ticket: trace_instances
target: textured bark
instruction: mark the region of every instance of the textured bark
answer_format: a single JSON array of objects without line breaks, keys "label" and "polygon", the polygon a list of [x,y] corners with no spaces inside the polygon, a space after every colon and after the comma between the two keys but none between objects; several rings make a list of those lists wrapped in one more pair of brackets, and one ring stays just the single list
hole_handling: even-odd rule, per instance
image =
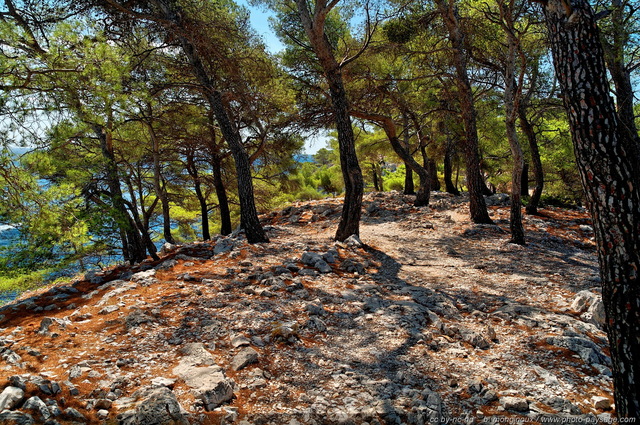
[{"label": "textured bark", "polygon": [[542,5],[551,43],[555,70],[560,83],[569,119],[577,162],[595,230],[602,283],[603,300],[607,317],[607,328],[613,365],[616,412],[619,416],[640,419],[640,316],[640,288],[637,269],[640,265],[640,178],[633,155],[634,142],[619,122],[608,84],[603,52],[593,12],[586,0],[573,0],[569,5],[559,0],[552,0]]},{"label": "textured bark", "polygon": [[521,245],[525,245],[525,238],[522,217],[521,197],[522,191],[522,180],[524,165],[524,158],[517,134],[516,125],[518,113],[518,106],[521,96],[521,74],[520,79],[516,78],[516,57],[518,49],[518,41],[515,34],[515,25],[512,12],[514,3],[500,3],[501,21],[505,31],[508,50],[505,65],[505,85],[504,96],[506,132],[509,143],[513,161],[510,215],[510,227],[511,237],[510,242]]},{"label": "textured bark", "polygon": [[529,163],[525,161],[523,164],[522,176],[521,181],[521,190],[520,192],[522,197],[525,197],[529,196]]},{"label": "textured bark", "polygon": [[531,214],[534,215],[538,213],[538,209],[541,197],[544,187],[544,173],[536,134],[532,124],[527,117],[526,108],[521,102],[518,109],[519,120],[521,129],[527,138],[531,155],[532,166],[535,182],[534,189],[526,209],[527,214]]},{"label": "textured bark", "polygon": [[411,154],[405,147],[398,137],[394,121],[389,117],[377,114],[367,113],[360,111],[352,111],[353,116],[375,122],[382,126],[387,136],[394,151],[407,166],[413,170],[419,177],[420,182],[414,203],[416,207],[428,206],[430,199],[430,179],[428,171],[415,160]]},{"label": "textured bark", "polygon": [[[405,161],[405,172],[404,195],[416,195],[415,188],[413,178],[413,172],[410,166]],[[407,114],[405,113],[403,116],[404,129],[403,148],[409,152],[411,151],[410,146],[409,121]]]},{"label": "textured bark", "polygon": [[359,235],[359,225],[361,216],[364,181],[355,150],[355,140],[350,115],[350,107],[344,86],[341,67],[334,57],[333,49],[324,31],[325,18],[336,3],[328,4],[323,0],[319,0],[315,2],[313,15],[311,14],[307,0],[295,0],[302,25],[325,76],[329,89],[335,123],[338,136],[340,162],[345,188],[345,194],[340,223],[335,235],[336,240],[343,241],[352,235]]},{"label": "textured bark", "polygon": [[457,86],[465,137],[463,149],[464,149],[466,170],[466,182],[470,199],[470,216],[473,222],[479,224],[491,224],[493,220],[490,219],[482,192],[484,183],[481,175],[476,116],[473,94],[468,74],[467,60],[467,54],[464,49],[464,35],[461,28],[454,0],[436,0],[437,7],[448,31],[448,36],[451,43],[453,64],[455,69],[455,81]]},{"label": "textured bark", "polygon": [[457,196],[461,195],[456,186],[453,182],[453,160],[454,150],[453,143],[449,141],[446,148],[444,158],[443,164],[444,168],[444,176],[445,188],[446,192]]},{"label": "textured bark", "polygon": [[171,23],[169,30],[174,32],[183,52],[189,61],[193,72],[199,83],[206,91],[206,97],[234,159],[238,186],[238,193],[240,204],[241,226],[245,231],[249,243],[268,242],[268,238],[260,223],[255,204],[250,162],[249,157],[244,147],[237,127],[233,124],[228,112],[224,105],[222,94],[216,87],[215,82],[208,73],[195,45],[183,34],[186,30],[179,9],[174,0],[154,0],[153,3],[157,5],[163,14],[163,18]]},{"label": "textured bark", "polygon": [[231,217],[229,203],[222,173],[222,160],[217,152],[212,155],[211,161],[212,169],[212,174],[214,187],[218,201],[218,204],[221,222],[220,234],[225,235],[229,235],[232,231]]},{"label": "textured bark", "polygon": [[427,167],[430,177],[430,186],[432,190],[439,191],[441,187],[440,180],[439,182],[437,171],[437,165],[436,160],[432,158],[433,159],[427,159]]}]

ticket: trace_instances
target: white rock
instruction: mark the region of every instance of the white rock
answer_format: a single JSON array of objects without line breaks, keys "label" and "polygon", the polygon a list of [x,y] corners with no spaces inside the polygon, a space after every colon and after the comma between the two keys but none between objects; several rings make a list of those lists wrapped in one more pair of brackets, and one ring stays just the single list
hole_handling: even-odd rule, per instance
[{"label": "white rock", "polygon": [[10,410],[14,407],[21,401],[24,396],[24,391],[20,388],[9,386],[4,389],[0,395],[0,411],[7,409]]}]

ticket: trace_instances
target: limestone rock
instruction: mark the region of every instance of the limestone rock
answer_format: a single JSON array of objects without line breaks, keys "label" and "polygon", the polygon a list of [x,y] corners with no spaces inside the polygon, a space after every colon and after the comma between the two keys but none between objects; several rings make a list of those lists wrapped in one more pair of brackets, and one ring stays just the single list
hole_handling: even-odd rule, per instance
[{"label": "limestone rock", "polygon": [[24,397],[24,393],[23,389],[17,387],[7,386],[0,394],[0,411],[7,409],[11,409],[15,407]]},{"label": "limestone rock", "polygon": [[247,347],[243,349],[232,359],[231,364],[233,370],[237,371],[242,369],[249,365],[258,362],[258,352],[252,348]]},{"label": "limestone rock", "polygon": [[500,400],[501,405],[507,410],[518,412],[529,412],[529,404],[527,400],[522,398],[508,396],[506,397],[502,397]]},{"label": "limestone rock", "polygon": [[178,402],[174,393],[169,389],[165,387],[160,387],[151,391],[145,399],[136,406],[133,424],[138,425],[188,425],[188,422]]},{"label": "limestone rock", "polygon": [[603,410],[607,410],[611,409],[611,402],[609,398],[600,396],[594,396],[593,398],[592,396],[593,406],[597,409]]},{"label": "limestone rock", "polygon": [[35,424],[33,417],[29,414],[16,411],[9,411],[7,412],[0,413],[0,423],[4,425],[30,425]]}]

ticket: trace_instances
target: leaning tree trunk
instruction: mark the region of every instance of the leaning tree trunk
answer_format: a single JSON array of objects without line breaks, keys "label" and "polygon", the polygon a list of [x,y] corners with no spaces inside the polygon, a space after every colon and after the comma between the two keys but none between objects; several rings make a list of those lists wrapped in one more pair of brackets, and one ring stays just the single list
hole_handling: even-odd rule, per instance
[{"label": "leaning tree trunk", "polygon": [[374,189],[376,192],[380,192],[381,191],[380,186],[378,181],[378,177],[376,164],[372,162],[371,165],[372,174],[373,178]]},{"label": "leaning tree trunk", "polygon": [[491,224],[493,220],[490,219],[482,192],[485,185],[481,175],[479,148],[476,117],[477,115],[474,103],[473,94],[468,74],[467,57],[464,47],[464,35],[461,28],[454,0],[436,0],[437,6],[448,31],[448,36],[451,43],[453,58],[453,63],[456,75],[455,80],[458,89],[460,106],[465,134],[464,148],[466,171],[466,181],[470,199],[470,217],[475,224]]},{"label": "leaning tree trunk", "polygon": [[640,419],[640,315],[640,284],[638,270],[640,266],[640,181],[637,162],[633,160],[633,141],[620,125],[610,92],[602,49],[593,12],[586,0],[550,0],[542,5],[550,38],[555,70],[560,83],[569,119],[576,158],[587,200],[593,220],[597,243],[604,302],[614,375],[614,396],[618,416]]},{"label": "leaning tree trunk", "polygon": [[613,10],[611,14],[612,32],[611,36],[613,37],[612,43],[606,46],[605,53],[605,59],[613,82],[615,87],[617,110],[620,124],[623,130],[627,132],[627,137],[634,141],[634,155],[638,164],[640,162],[640,139],[635,121],[636,115],[634,109],[634,90],[631,79],[631,71],[625,63],[625,46],[626,42],[629,38],[629,29],[624,27],[629,24],[626,21],[624,5],[617,5]]},{"label": "leaning tree trunk", "polygon": [[206,97],[234,159],[238,186],[238,195],[240,204],[241,226],[245,231],[247,239],[249,243],[269,242],[269,240],[260,223],[255,204],[250,162],[249,157],[242,143],[241,137],[237,128],[232,122],[228,112],[224,105],[222,94],[215,86],[215,82],[206,68],[193,42],[187,38],[187,29],[175,0],[156,0],[152,1],[161,9],[164,18],[170,23],[168,27],[173,33],[180,44],[182,50],[189,62],[194,75],[206,93]]},{"label": "leaning tree trunk", "polygon": [[388,116],[360,111],[351,111],[353,116],[375,122],[382,126],[388,139],[394,151],[403,162],[414,172],[419,176],[419,186],[414,203],[416,207],[428,206],[430,199],[430,177],[428,171],[416,161],[400,140],[397,135],[396,127],[394,121]]},{"label": "leaning tree trunk", "polygon": [[535,182],[535,186],[526,209],[526,213],[533,215],[537,214],[544,185],[544,175],[536,133],[526,114],[526,107],[521,103],[519,104],[518,111],[520,126],[528,141],[530,150],[533,171]]}]

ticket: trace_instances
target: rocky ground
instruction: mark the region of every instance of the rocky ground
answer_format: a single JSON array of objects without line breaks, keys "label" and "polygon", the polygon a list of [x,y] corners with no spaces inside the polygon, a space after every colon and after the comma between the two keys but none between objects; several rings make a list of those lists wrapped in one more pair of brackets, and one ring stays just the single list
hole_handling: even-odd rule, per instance
[{"label": "rocky ground", "polygon": [[134,425],[171,424],[309,424],[548,423],[609,423],[613,415],[611,371],[603,320],[593,234],[586,213],[549,208],[536,217],[526,217],[527,247],[508,244],[508,202],[502,194],[488,198],[496,225],[473,225],[468,221],[466,199],[434,192],[431,208],[414,209],[411,198],[397,193],[366,194],[361,236],[338,244],[331,240],[339,219],[339,198],[298,204],[262,217],[271,243],[248,245],[241,233],[205,243],[166,247],[161,262],[147,262],[132,268],[122,266],[59,286],[29,293],[0,309],[0,424],[30,424],[101,423]]}]

